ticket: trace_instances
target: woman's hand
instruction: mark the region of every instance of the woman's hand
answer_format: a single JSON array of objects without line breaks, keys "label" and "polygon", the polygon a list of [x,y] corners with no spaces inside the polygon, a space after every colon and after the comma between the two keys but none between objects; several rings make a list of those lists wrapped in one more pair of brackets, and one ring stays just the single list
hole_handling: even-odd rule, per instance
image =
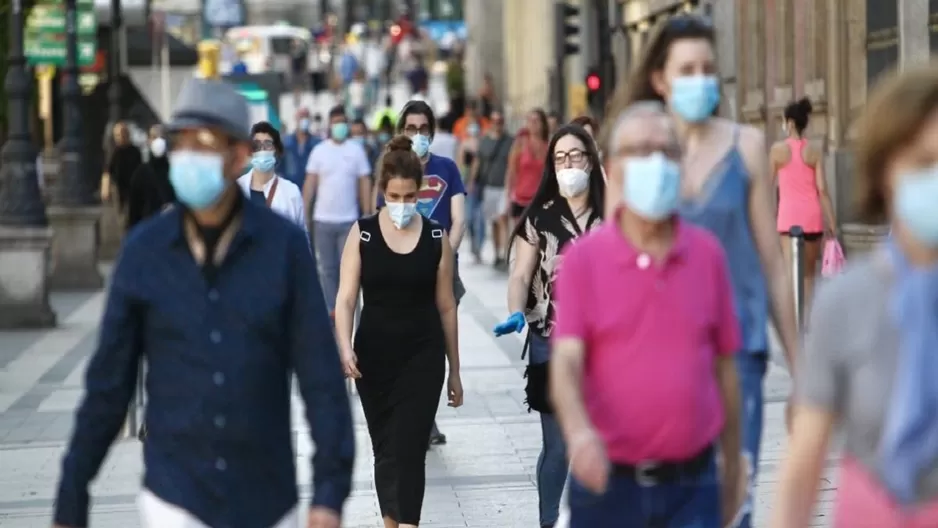
[{"label": "woman's hand", "polygon": [[361,374],[357,367],[357,356],[352,350],[342,352],[341,359],[344,373],[347,378],[356,379],[361,378]]},{"label": "woman's hand", "polygon": [[450,372],[448,379],[448,406],[453,407],[460,407],[463,403],[463,389],[460,376],[458,372]]}]

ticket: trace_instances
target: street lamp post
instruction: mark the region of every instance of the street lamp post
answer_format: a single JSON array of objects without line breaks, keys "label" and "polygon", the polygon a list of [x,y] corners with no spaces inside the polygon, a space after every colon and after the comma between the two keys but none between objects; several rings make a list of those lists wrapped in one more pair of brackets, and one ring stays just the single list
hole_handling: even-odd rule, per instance
[{"label": "street lamp post", "polygon": [[82,115],[80,101],[77,13],[77,0],[65,0],[66,60],[62,92],[65,118],[63,138],[59,145],[60,171],[54,190],[51,194],[53,203],[47,211],[54,231],[54,242],[52,246],[52,268],[49,280],[50,288],[71,291],[97,290],[103,286],[103,278],[98,268],[97,226],[101,217],[101,208],[94,196],[83,170]]},{"label": "street lamp post", "polygon": [[[121,101],[122,97],[121,80],[121,55],[122,7],[121,0],[111,0],[110,38],[109,63],[109,88],[108,92],[109,100],[109,121],[112,127],[121,120],[122,114]],[[109,135],[112,130],[108,130]]]},{"label": "street lamp post", "polygon": [[36,168],[37,151],[32,141],[29,128],[29,111],[31,99],[32,80],[26,69],[26,58],[24,52],[25,16],[22,0],[12,0],[10,12],[8,69],[4,85],[8,98],[9,128],[6,141],[0,153],[0,259],[7,264],[0,266],[0,328],[34,328],[55,326],[56,316],[50,306],[47,286],[48,256],[52,236],[40,193]]}]

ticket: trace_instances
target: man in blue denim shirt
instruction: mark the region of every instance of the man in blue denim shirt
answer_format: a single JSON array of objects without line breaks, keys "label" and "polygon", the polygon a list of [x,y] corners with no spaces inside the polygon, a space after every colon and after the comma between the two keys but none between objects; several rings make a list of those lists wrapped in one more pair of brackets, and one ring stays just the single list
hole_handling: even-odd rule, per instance
[{"label": "man in blue denim shirt", "polygon": [[77,412],[73,436],[63,463],[54,516],[56,527],[88,527],[89,488],[121,426],[134,390],[139,361],[146,359],[148,435],[144,444],[145,475],[139,503],[145,527],[160,528],[179,525],[218,528],[295,528],[308,515],[299,513],[290,414],[290,377],[295,372],[315,445],[311,503],[307,528],[338,528],[344,501],[350,492],[355,442],[348,398],[313,256],[303,231],[267,208],[244,199],[234,181],[250,155],[248,132],[251,124],[247,104],[230,86],[217,81],[193,80],[182,90],[171,126],[170,179],[180,204],[141,223],[128,237],[115,266],[97,349],[88,366],[85,396]]},{"label": "man in blue denim shirt", "polygon": [[320,143],[321,139],[311,134],[311,124],[308,110],[302,108],[297,115],[297,128],[295,132],[286,136],[283,141],[284,145],[283,170],[282,176],[294,183],[302,190],[306,177],[306,165],[310,154],[315,146]]}]

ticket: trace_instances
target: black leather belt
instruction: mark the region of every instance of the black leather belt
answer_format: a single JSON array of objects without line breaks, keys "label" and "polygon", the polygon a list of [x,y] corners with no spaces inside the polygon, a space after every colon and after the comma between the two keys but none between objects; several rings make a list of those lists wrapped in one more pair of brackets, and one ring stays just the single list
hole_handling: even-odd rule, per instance
[{"label": "black leather belt", "polygon": [[621,464],[612,464],[613,475],[626,477],[632,479],[641,486],[648,487],[663,483],[673,482],[684,476],[689,477],[697,476],[707,468],[714,455],[714,446],[710,445],[695,456],[685,461],[677,462],[669,462],[647,461],[633,465]]}]

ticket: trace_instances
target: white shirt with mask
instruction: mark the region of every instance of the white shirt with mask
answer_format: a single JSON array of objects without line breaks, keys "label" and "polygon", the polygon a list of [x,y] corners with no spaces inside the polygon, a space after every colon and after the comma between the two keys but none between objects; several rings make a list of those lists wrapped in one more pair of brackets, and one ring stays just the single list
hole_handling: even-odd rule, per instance
[{"label": "white shirt with mask", "polygon": [[[306,231],[307,227],[305,209],[301,191],[294,183],[276,175],[264,185],[262,190],[265,199],[269,199],[275,180],[277,184],[277,188],[270,206],[272,210],[291,221]],[[250,199],[251,191],[253,170],[238,178],[237,182],[246,196]]]},{"label": "white shirt with mask", "polygon": [[306,174],[314,174],[318,176],[316,195],[313,211],[313,220],[328,223],[352,223],[360,217],[359,204],[359,182],[361,178],[369,178],[372,169],[364,147],[356,141],[347,140],[339,143],[329,139],[318,144],[310,154],[306,169]]}]

